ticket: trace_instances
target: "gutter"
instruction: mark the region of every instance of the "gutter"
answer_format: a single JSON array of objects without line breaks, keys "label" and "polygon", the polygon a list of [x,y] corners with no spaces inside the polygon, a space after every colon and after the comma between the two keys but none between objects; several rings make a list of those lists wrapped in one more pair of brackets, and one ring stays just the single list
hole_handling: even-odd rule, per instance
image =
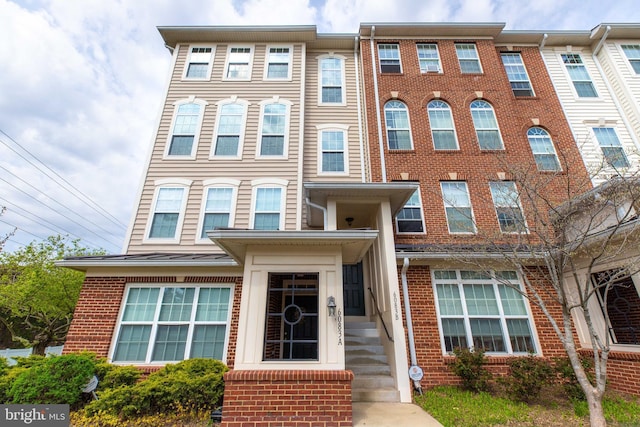
[{"label": "gutter", "polygon": [[413,382],[414,389],[419,391],[422,395],[422,387],[420,381],[422,378],[422,369],[418,367],[415,345],[409,295],[408,288],[407,271],[409,267],[409,258],[405,256],[401,273],[402,287],[408,334],[411,365],[409,372],[410,378]]}]

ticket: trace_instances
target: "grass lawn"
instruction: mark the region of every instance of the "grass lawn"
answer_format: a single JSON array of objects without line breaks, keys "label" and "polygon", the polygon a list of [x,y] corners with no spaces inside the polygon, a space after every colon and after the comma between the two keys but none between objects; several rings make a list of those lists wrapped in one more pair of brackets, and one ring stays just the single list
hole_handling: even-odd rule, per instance
[{"label": "grass lawn", "polygon": [[[416,396],[416,403],[428,412],[446,427],[475,427],[492,426],[501,427],[530,426],[543,427],[547,426],[570,427],[589,426],[586,402],[579,402],[574,405],[557,386],[550,386],[544,389],[541,396],[535,403],[529,404],[514,401],[487,393],[476,393],[465,391],[453,386],[440,386],[427,391],[421,396]],[[640,426],[640,399],[609,393],[604,400],[605,416],[610,426],[619,427]]]}]

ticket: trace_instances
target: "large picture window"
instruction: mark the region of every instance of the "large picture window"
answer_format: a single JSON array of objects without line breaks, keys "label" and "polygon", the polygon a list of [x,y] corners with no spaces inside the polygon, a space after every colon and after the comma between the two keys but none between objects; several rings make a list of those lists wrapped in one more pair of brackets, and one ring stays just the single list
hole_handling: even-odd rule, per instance
[{"label": "large picture window", "polygon": [[162,363],[179,361],[192,358],[210,358],[224,361],[226,356],[226,344],[231,311],[232,287],[176,287],[170,286],[148,287],[133,286],[128,289],[120,321],[112,358],[115,362]]},{"label": "large picture window", "polygon": [[598,293],[604,318],[608,320],[607,324],[612,342],[616,344],[640,345],[640,290],[629,275],[620,269],[612,269],[593,274],[592,278],[595,285],[599,286]]},{"label": "large picture window", "polygon": [[319,273],[270,273],[267,294],[266,323],[265,328],[263,360],[318,360],[318,324],[319,304],[318,300],[319,278]]},{"label": "large picture window", "polygon": [[456,348],[477,348],[492,353],[520,354],[538,351],[532,331],[529,311],[523,296],[519,292],[522,288],[515,271],[495,271],[496,280],[483,273],[475,271],[435,270],[433,276],[435,287],[443,350],[449,354]]}]

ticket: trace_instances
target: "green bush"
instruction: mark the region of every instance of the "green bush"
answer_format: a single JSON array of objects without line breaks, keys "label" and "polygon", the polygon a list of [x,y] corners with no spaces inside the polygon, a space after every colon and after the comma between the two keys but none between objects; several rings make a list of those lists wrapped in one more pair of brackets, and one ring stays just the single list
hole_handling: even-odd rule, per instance
[{"label": "green bush", "polygon": [[26,403],[33,404],[68,404],[75,408],[82,400],[82,390],[95,371],[95,357],[87,354],[71,354],[62,356],[52,356],[19,364],[17,369],[23,369],[16,376],[9,389],[5,391],[8,403],[22,404]]},{"label": "green bush", "polygon": [[482,349],[476,349],[472,351],[466,348],[456,348],[454,351],[455,359],[451,367],[454,374],[461,378],[463,388],[477,392],[490,390],[490,381],[492,377],[491,373],[487,371],[484,366],[486,363],[486,358]]},{"label": "green bush", "polygon": [[[559,376],[562,382],[562,385],[567,396],[572,400],[582,401],[587,399],[578,381],[569,359],[567,358],[554,358],[555,369]],[[581,357],[581,362],[590,381],[593,382],[594,377],[593,372],[593,362],[585,357]]]},{"label": "green bush", "polygon": [[120,387],[121,386],[130,386],[136,383],[140,379],[141,371],[137,368],[133,366],[127,366],[113,365],[101,359],[96,365],[96,371],[95,373],[99,380],[97,391]]},{"label": "green bush", "polygon": [[16,365],[6,368],[0,376],[0,404],[8,404],[12,403],[12,399],[9,397],[8,393],[17,377],[23,372],[27,370],[27,368],[21,367]]},{"label": "green bush", "polygon": [[548,361],[530,354],[525,357],[520,357],[514,358],[509,361],[509,376],[503,378],[501,382],[505,385],[505,389],[508,397],[513,400],[524,402],[531,402],[539,397],[543,387],[551,377],[553,373],[553,369]]},{"label": "green bush", "polygon": [[151,374],[143,381],[130,385],[123,385],[116,388],[105,390],[99,394],[99,400],[91,402],[85,409],[88,416],[104,413],[120,416],[124,419],[167,412],[198,410],[199,411],[209,411],[221,405],[224,391],[223,375],[228,369],[222,362],[209,359],[191,359],[173,365],[169,365]]}]

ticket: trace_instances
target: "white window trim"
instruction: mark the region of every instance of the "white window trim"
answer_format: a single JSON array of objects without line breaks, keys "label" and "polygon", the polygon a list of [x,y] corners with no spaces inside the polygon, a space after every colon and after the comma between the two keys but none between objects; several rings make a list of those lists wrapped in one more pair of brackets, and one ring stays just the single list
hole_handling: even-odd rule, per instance
[{"label": "white window trim", "polygon": [[[187,57],[185,62],[183,71],[182,80],[189,81],[206,81],[210,80],[211,76],[216,49],[216,45],[206,44],[188,44],[188,50]],[[189,66],[191,63],[192,48],[211,48],[210,58],[209,58],[207,71],[206,76],[202,78],[196,77],[188,77],[187,74]]]},{"label": "white window trim", "polygon": [[[489,183],[489,187],[492,199],[494,210],[500,231],[502,234],[519,235],[524,234],[528,234],[529,230],[524,210],[520,200],[520,195],[518,190],[517,185],[514,181],[494,181]],[[500,222],[498,215],[497,208],[501,207],[514,208],[517,206],[519,208],[523,219],[524,230],[520,231],[503,231]],[[494,197],[491,185],[493,183],[511,183],[517,197],[517,200],[514,200],[515,204],[508,206],[500,206],[496,205],[496,200]]]},{"label": "white window trim", "polygon": [[[558,57],[559,63],[567,80],[570,89],[575,99],[584,102],[588,102],[601,101],[601,91],[599,90],[585,61],[584,58],[589,56],[584,54],[579,50],[575,51],[571,50],[572,51],[565,51],[557,53]],[[582,65],[589,76],[590,81],[596,93],[596,97],[580,97],[575,87],[574,82],[562,57],[563,54],[578,54],[582,61]]]},{"label": "white window trim", "polygon": [[[454,47],[456,54],[461,75],[462,74],[484,74],[482,63],[477,46],[476,42],[454,42]],[[461,58],[458,56],[457,45],[473,45],[480,71],[471,73],[463,71],[461,63]],[[464,58],[462,60],[468,60],[470,59]]]},{"label": "white window trim", "polygon": [[[438,99],[433,99],[427,103],[427,118],[429,122],[429,127],[431,134],[433,147],[436,152],[444,152],[449,151],[460,150],[459,141],[457,137],[457,131],[453,115],[453,111],[450,104],[444,100]],[[429,104],[433,101],[440,101],[446,104],[449,108],[449,113],[451,117],[452,127],[456,144],[456,148],[448,149],[444,149],[436,148],[435,143],[435,139],[433,133],[434,128],[433,128],[429,114]],[[435,130],[441,130],[443,129],[437,128]]]},{"label": "white window trim", "polygon": [[[411,122],[408,105],[404,102],[396,99],[391,99],[384,104],[382,111],[383,117],[383,121],[385,128],[386,134],[385,132],[387,148],[390,151],[409,151],[415,149],[413,141]],[[388,103],[395,101],[402,103],[405,107],[405,111],[407,116],[408,128],[411,146],[408,148],[391,148],[390,146],[389,129],[386,122],[386,107]],[[393,129],[398,129],[397,127]]]},{"label": "white window trim", "polygon": [[[444,210],[445,216],[446,221],[449,234],[458,235],[473,235],[477,233],[477,230],[474,212],[473,208],[473,204],[471,200],[471,193],[469,190],[468,182],[464,181],[440,181],[440,187]],[[467,191],[467,195],[469,199],[469,208],[471,212],[471,218],[473,229],[473,231],[459,231],[453,232],[450,228],[450,222],[447,213],[448,202],[445,196],[443,185],[445,183],[452,183],[457,182],[464,183],[465,187]],[[450,207],[457,208],[458,206],[452,206]],[[466,206],[459,206],[461,207],[466,208]]]},{"label": "white window trim", "polygon": [[[186,207],[189,195],[189,191],[193,181],[191,180],[179,178],[167,178],[154,181],[155,189],[147,220],[143,242],[144,243],[161,244],[172,243],[170,244],[180,243],[185,215]],[[161,188],[182,188],[184,189],[182,202],[179,213],[178,220],[176,224],[176,231],[173,238],[153,238],[149,237],[158,199]]]},{"label": "white window trim", "polygon": [[215,244],[209,239],[205,238],[201,238],[201,234],[206,213],[205,211],[208,193],[209,188],[232,188],[231,204],[229,214],[229,220],[228,227],[234,227],[235,221],[237,203],[238,189],[241,183],[241,181],[229,178],[211,178],[203,181],[203,191],[197,230],[195,240],[195,244]]},{"label": "white window trim", "polygon": [[[117,361],[113,361],[114,356],[120,333],[125,308],[125,304],[131,288],[160,288],[160,293],[157,304],[160,305],[162,301],[162,290],[165,288],[172,288],[181,287],[198,289],[198,295],[201,288],[230,288],[228,312],[228,316],[224,323],[226,327],[223,353],[221,361],[226,364],[227,360],[233,307],[235,292],[235,283],[143,283],[133,282],[126,284],[121,302],[116,325],[109,349],[108,358],[109,363],[116,365],[130,365],[133,363],[138,366],[163,366],[168,363],[177,363],[176,361],[166,362],[150,362],[153,349],[151,343],[157,329],[158,323],[156,319],[159,313],[157,308],[153,321],[138,322],[146,324],[152,323],[152,328],[145,362]],[[190,352],[190,345],[192,341],[195,310],[189,322],[190,326],[185,349],[186,353]]]},{"label": "white window trim", "polygon": [[[318,75],[318,93],[317,106],[347,106],[346,97],[346,62],[347,58],[342,55],[333,54],[331,51],[329,54],[324,54],[317,57]],[[341,82],[342,102],[338,103],[332,102],[323,102],[322,99],[322,61],[325,59],[339,59],[341,63]]]},{"label": "white window trim", "polygon": [[[245,100],[237,98],[237,95],[230,98],[222,100],[216,103],[216,112],[215,125],[209,158],[211,160],[216,159],[229,160],[233,159],[242,160],[246,126],[248,111],[248,107],[252,104]],[[235,156],[231,155],[215,155],[221,113],[222,107],[231,104],[239,104],[244,107],[244,111],[238,144],[237,152]]]},{"label": "white window trim", "polygon": [[[268,81],[291,81],[292,79],[293,57],[294,49],[293,45],[288,45],[272,44],[270,45],[266,45],[265,56],[265,62],[263,74],[263,80]],[[288,48],[289,50],[288,66],[287,71],[287,77],[280,77],[276,78],[272,77],[268,77],[269,60],[270,48]]]},{"label": "white window trim", "polygon": [[[261,159],[274,160],[272,159],[284,160],[288,159],[289,140],[290,132],[290,119],[292,102],[288,100],[280,98],[279,96],[274,96],[273,98],[264,100],[259,103],[260,107],[260,112],[257,136],[256,151],[255,155],[256,159]],[[286,108],[285,113],[285,125],[283,145],[283,155],[261,155],[262,136],[264,113],[265,106],[271,104],[284,104]]]},{"label": "white window trim", "polygon": [[[420,42],[416,44],[416,52],[419,66],[421,74],[443,74],[443,69],[441,57],[439,52],[439,48],[437,43],[433,42]],[[420,58],[419,53],[420,51],[419,46],[422,45],[434,45],[436,49],[438,64],[438,70],[434,71],[429,70],[423,71],[420,62]]]},{"label": "white window trim", "polygon": [[[435,269],[431,269],[430,273],[432,284],[432,289],[435,301],[436,314],[442,353],[444,355],[449,355],[452,353],[447,352],[445,344],[442,323],[442,316],[439,310],[439,303],[437,291],[437,284],[441,283],[454,284],[458,285],[463,313],[463,318],[465,330],[467,338],[472,338],[469,322],[470,316],[467,309],[464,293],[460,289],[460,284],[465,284],[466,280],[461,279],[459,269],[449,269],[456,272],[456,279],[438,280],[435,279]],[[504,314],[504,309],[501,303],[498,304],[499,292],[496,292],[496,299],[499,311],[499,315],[484,316],[492,318],[499,317],[501,325],[503,329],[503,337],[505,344],[506,352],[487,352],[486,355],[505,356],[521,356],[526,353],[513,353],[511,343],[506,325],[506,318],[513,318]],[[523,300],[527,313],[527,317],[531,331],[531,337],[537,351],[533,354],[541,356],[543,354],[534,319],[531,310],[529,298],[523,296]],[[477,284],[487,284],[491,282],[494,288],[494,292],[498,291],[497,286],[501,282],[496,279],[477,281]],[[523,281],[520,274],[516,272],[519,285],[521,290],[524,290]],[[439,268],[436,270],[450,270],[445,268]],[[523,318],[523,316],[515,316],[514,318]],[[476,318],[483,316],[472,316]],[[472,346],[472,342],[467,344]],[[508,267],[503,270],[509,270]]]},{"label": "white window trim", "polygon": [[[317,161],[317,174],[324,176],[349,176],[349,138],[348,132],[349,126],[342,124],[324,124],[316,126],[317,131],[317,142],[318,146]],[[323,171],[322,169],[323,165],[322,160],[323,149],[322,144],[322,135],[323,131],[341,131],[343,134],[344,147],[343,151],[344,159],[344,171],[339,172],[337,171]]]},{"label": "white window trim", "polygon": [[[396,233],[400,235],[412,235],[419,234],[423,235],[426,234],[426,226],[424,218],[424,207],[422,201],[422,197],[421,193],[420,188],[416,189],[414,194],[418,195],[420,213],[422,226],[422,232],[403,232],[399,231],[398,219],[396,214],[395,221]],[[405,205],[402,209],[406,208],[406,203]],[[415,206],[411,206],[411,208],[415,208]]]},{"label": "white window trim", "polygon": [[[469,112],[472,117],[472,122],[474,129],[476,140],[478,147],[481,151],[501,151],[505,150],[504,140],[501,133],[500,124],[494,106],[489,102],[484,99],[474,99],[469,105]],[[481,101],[487,104],[490,108],[492,112],[496,125],[495,129],[497,132],[500,140],[501,146],[500,148],[484,148],[480,146],[480,139],[478,136],[478,129],[483,130],[494,130],[491,128],[480,128],[476,127],[476,123],[473,119],[473,112],[474,110],[471,105],[475,101]]]},{"label": "white window trim", "polygon": [[[224,81],[251,81],[253,72],[253,63],[255,48],[254,44],[232,44],[227,47],[227,51],[225,61],[225,65],[223,74],[222,79]],[[249,73],[249,78],[233,78],[227,77],[229,67],[231,51],[232,48],[250,48],[248,67]]]},{"label": "white window trim", "polygon": [[281,192],[279,224],[278,230],[284,230],[285,225],[286,213],[287,189],[289,181],[277,178],[259,178],[251,181],[252,190],[251,201],[250,216],[249,220],[250,228],[254,230],[254,223],[256,210],[257,194],[258,188],[282,188]]},{"label": "white window trim", "polygon": [[[400,43],[396,42],[380,42],[376,44],[376,55],[378,63],[378,69],[380,74],[402,74],[403,70],[401,54],[400,49]],[[382,65],[380,56],[380,52],[379,45],[394,45],[397,47],[399,66],[400,70],[398,73],[382,72]]]},{"label": "white window trim", "polygon": [[525,74],[527,78],[527,82],[532,93],[531,95],[516,95],[512,87],[512,92],[516,98],[525,97],[529,96],[530,97],[535,97],[536,95],[534,90],[533,85],[523,58],[521,52],[513,51],[502,51],[504,52],[499,52],[501,57],[501,62],[503,65],[504,70],[505,68],[505,73],[510,84],[514,82],[521,82],[524,80],[517,80],[511,81],[507,72],[506,71],[506,65],[502,61],[502,55],[505,54],[514,55],[518,55],[520,60],[520,64],[523,68]]},{"label": "white window trim", "polygon": [[[534,162],[539,172],[546,173],[555,173],[563,171],[561,163],[554,143],[548,130],[540,126],[533,126],[527,129],[527,137],[529,145],[531,151],[534,158]],[[532,128],[538,128],[546,132],[548,136],[550,142],[553,149],[553,154],[555,155],[556,161],[558,165],[558,170],[540,170],[535,159],[536,154],[544,154],[542,153],[534,153],[530,137],[528,133]],[[550,154],[549,152],[545,154]]]},{"label": "white window trim", "polygon": [[631,61],[625,52],[623,48],[624,45],[640,45],[640,42],[636,41],[622,42],[616,44],[616,48],[618,49],[620,55],[625,61],[630,74],[629,78],[636,79],[640,78],[640,73],[636,73],[636,72],[631,63]]},{"label": "white window trim", "polygon": [[[632,164],[622,139],[620,138],[620,134],[615,126],[607,125],[605,122],[605,125],[594,125],[589,127],[590,136],[592,137],[599,154],[604,169],[610,171],[617,170],[619,171],[631,169]],[[604,152],[604,148],[608,148],[610,147],[619,147],[623,154],[627,164],[626,166],[615,167],[611,165]],[[615,146],[609,145],[603,146],[597,136],[595,130],[596,128],[607,129],[612,129],[620,146]]]},{"label": "white window trim", "polygon": [[[195,159],[201,131],[206,106],[210,104],[204,100],[197,98],[193,95],[188,98],[179,100],[173,103],[174,107],[173,115],[165,145],[163,159],[176,159],[180,160],[191,159]],[[181,105],[195,103],[200,106],[200,112],[195,132],[191,151],[190,155],[170,155],[169,152],[171,144],[179,108]]]}]

